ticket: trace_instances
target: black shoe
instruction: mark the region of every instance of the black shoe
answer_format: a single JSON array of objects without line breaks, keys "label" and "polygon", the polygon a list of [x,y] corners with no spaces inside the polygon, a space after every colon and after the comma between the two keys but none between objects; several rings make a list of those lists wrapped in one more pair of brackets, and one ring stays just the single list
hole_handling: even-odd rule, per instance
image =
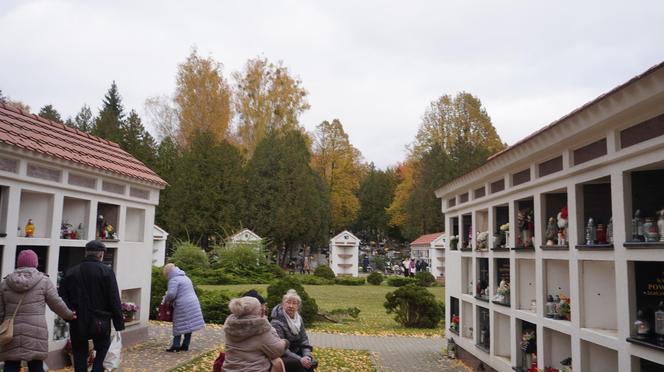
[{"label": "black shoe", "polygon": [[189,350],[189,346],[188,345],[186,346],[181,346],[179,350],[180,351],[187,351]]},{"label": "black shoe", "polygon": [[182,349],[179,347],[171,347],[165,350],[167,352],[178,352]]}]

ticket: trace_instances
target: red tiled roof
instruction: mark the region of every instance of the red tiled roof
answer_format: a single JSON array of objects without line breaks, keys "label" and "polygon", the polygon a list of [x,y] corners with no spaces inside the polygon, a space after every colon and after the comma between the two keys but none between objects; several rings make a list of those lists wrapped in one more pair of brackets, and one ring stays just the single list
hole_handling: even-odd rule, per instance
[{"label": "red tiled roof", "polygon": [[141,162],[125,151],[120,148],[118,144],[88,134],[63,124],[57,123],[0,103],[0,142],[23,149],[40,153],[49,156],[100,169],[154,184],[161,187],[165,187],[167,183]]},{"label": "red tiled roof", "polygon": [[417,239],[410,243],[410,245],[416,245],[429,244],[437,238],[444,234],[444,232],[436,232],[438,233],[426,234],[421,236],[417,238]]}]

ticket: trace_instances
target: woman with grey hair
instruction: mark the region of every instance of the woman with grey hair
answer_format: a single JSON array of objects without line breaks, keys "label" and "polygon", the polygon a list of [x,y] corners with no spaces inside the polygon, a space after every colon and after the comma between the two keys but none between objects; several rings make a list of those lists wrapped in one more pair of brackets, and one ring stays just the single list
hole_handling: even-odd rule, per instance
[{"label": "woman with grey hair", "polygon": [[229,307],[232,314],[228,316],[224,324],[225,342],[225,358],[222,368],[224,372],[284,372],[283,362],[279,358],[288,347],[288,341],[281,339],[265,317],[263,316],[260,302],[256,298],[247,296],[230,300]]},{"label": "woman with grey hair", "polygon": [[[183,271],[173,264],[169,263],[163,267],[163,272],[168,280],[168,289],[161,303],[171,303],[173,306],[173,340],[170,348],[165,350],[169,352],[188,351],[189,349],[192,332],[203,329],[205,325],[199,301],[194,289],[192,281],[187,277]],[[182,335],[184,338],[181,344]]]},{"label": "woman with grey hair", "polygon": [[276,306],[273,310],[271,315],[272,321],[271,323],[280,337],[287,340],[290,344],[288,348],[282,357],[287,372],[312,372],[317,366],[317,362],[311,355],[313,348],[309,342],[302,318],[299,313],[302,302],[301,298],[294,289],[289,289],[282,299],[282,303]]}]

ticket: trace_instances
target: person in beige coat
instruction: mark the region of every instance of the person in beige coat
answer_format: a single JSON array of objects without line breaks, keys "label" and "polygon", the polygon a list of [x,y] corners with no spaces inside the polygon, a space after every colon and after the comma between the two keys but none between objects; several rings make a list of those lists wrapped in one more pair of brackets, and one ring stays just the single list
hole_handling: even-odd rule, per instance
[{"label": "person in beige coat", "polygon": [[225,358],[222,372],[284,372],[284,366],[280,358],[288,346],[288,341],[280,338],[267,319],[262,313],[260,303],[256,298],[247,296],[231,300],[229,307],[232,314],[228,316],[224,324],[225,342]]},{"label": "person in beige coat", "polygon": [[75,320],[75,314],[70,310],[59,296],[54,285],[47,275],[37,271],[38,261],[36,253],[31,250],[24,250],[19,253],[17,261],[17,269],[2,280],[0,284],[0,322],[12,317],[18,305],[18,309],[14,320],[13,337],[10,343],[0,347],[0,360],[5,362],[4,371],[8,372],[19,371],[21,360],[28,361],[29,372],[43,372],[43,364],[48,352],[48,330],[45,315],[45,305],[65,320]]}]

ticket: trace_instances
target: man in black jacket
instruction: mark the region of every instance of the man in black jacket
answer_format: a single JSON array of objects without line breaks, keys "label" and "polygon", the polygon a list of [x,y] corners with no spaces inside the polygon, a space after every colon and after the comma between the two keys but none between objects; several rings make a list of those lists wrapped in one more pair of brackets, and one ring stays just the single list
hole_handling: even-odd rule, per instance
[{"label": "man in black jacket", "polygon": [[118,287],[114,271],[102,262],[106,249],[105,245],[99,241],[94,240],[87,243],[85,247],[85,257],[81,263],[67,271],[60,286],[61,296],[70,308],[76,311],[77,317],[71,324],[71,339],[74,358],[74,372],[82,372],[87,371],[88,348],[88,340],[92,339],[96,354],[92,372],[104,372],[103,362],[110,345],[110,323],[112,319],[116,331],[124,330],[124,324]]}]

